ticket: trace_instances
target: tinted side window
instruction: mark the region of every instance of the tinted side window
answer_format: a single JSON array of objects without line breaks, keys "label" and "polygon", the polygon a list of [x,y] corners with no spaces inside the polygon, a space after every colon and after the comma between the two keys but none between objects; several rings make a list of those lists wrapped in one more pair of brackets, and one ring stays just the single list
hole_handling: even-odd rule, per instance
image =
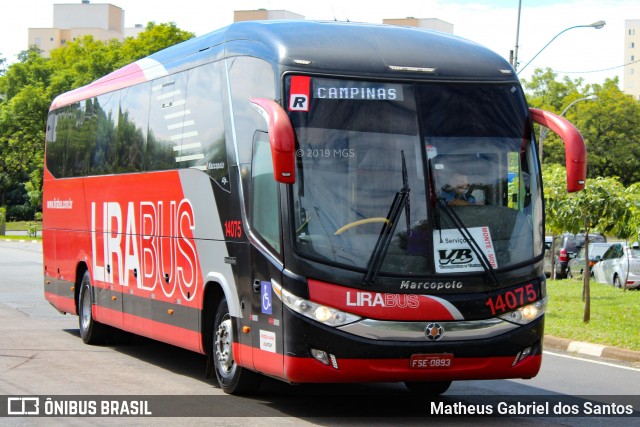
[{"label": "tinted side window", "polygon": [[65,110],[63,108],[52,112],[49,115],[47,124],[46,155],[47,169],[56,177],[61,177],[64,171],[65,142],[67,137],[69,121],[65,119]]},{"label": "tinted side window", "polygon": [[117,132],[119,113],[119,92],[112,92],[94,98],[94,105],[96,117],[95,130],[95,143],[91,151],[90,174],[97,175],[115,173],[117,157],[116,156]]},{"label": "tinted side window", "polygon": [[192,144],[196,136],[189,119],[185,119],[186,90],[187,82],[187,71],[155,80],[151,84],[151,103],[149,121],[149,128],[146,155],[146,170],[166,170],[180,167],[179,163],[184,160],[181,151],[183,144]]},{"label": "tinted side window", "polygon": [[251,187],[251,223],[253,227],[268,244],[278,252],[280,251],[280,228],[278,204],[278,185],[274,178],[271,151],[268,134],[261,132],[257,132],[255,137],[251,176],[252,178]]},{"label": "tinted side window", "polygon": [[118,172],[136,172],[144,170],[144,155],[146,148],[147,132],[148,134],[150,85],[149,83],[143,84],[123,89],[121,93],[119,116],[117,154]]},{"label": "tinted side window", "polygon": [[224,189],[229,190],[227,155],[225,143],[224,125],[222,103],[222,92],[220,75],[221,71],[221,63],[217,62],[198,67],[189,71],[187,90],[188,95],[184,118],[184,129],[189,128],[196,132],[191,139],[183,141],[180,151],[180,167],[191,167],[206,170],[211,177]]},{"label": "tinted side window", "polygon": [[91,115],[91,110],[87,111],[88,100],[65,107],[68,109],[71,121],[69,125],[69,137],[67,141],[67,150],[66,159],[65,176],[83,176],[87,173],[89,164],[90,144],[93,138],[93,123]]},{"label": "tinted side window", "polygon": [[615,253],[615,246],[617,245],[614,245],[607,250],[602,257],[603,260],[609,259],[613,258],[613,254]]},{"label": "tinted side window", "polygon": [[260,59],[249,57],[237,57],[226,60],[230,79],[233,117],[235,125],[236,139],[238,143],[237,149],[239,153],[238,163],[250,163],[251,147],[250,143],[254,136],[254,129],[260,129],[265,127],[264,121],[250,106],[250,98],[262,98],[273,99],[276,94],[274,73],[270,64]]},{"label": "tinted side window", "polygon": [[577,246],[576,241],[575,239],[571,237],[567,237],[565,244],[565,248],[567,251],[568,252],[574,252],[574,254],[577,250]]}]

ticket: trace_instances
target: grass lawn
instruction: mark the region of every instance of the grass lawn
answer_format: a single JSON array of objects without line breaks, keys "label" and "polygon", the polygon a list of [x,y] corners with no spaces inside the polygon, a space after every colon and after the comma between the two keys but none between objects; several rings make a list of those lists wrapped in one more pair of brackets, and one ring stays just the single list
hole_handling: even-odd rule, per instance
[{"label": "grass lawn", "polygon": [[584,303],[582,299],[582,279],[547,280],[548,301],[545,325],[545,333],[553,336],[640,351],[640,335],[639,331],[640,307],[640,291],[632,290],[623,290],[591,281],[591,318],[588,324],[583,323]]},{"label": "grass lawn", "polygon": [[42,229],[42,222],[40,221],[16,221],[14,222],[7,222],[6,225],[6,230],[9,231],[24,231],[28,230],[29,224],[35,224],[37,228],[37,230],[41,231]]}]

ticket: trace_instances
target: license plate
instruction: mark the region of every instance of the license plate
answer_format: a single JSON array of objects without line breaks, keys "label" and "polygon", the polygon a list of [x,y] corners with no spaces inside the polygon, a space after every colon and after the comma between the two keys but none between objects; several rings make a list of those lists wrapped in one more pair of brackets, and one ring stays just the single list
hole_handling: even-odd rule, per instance
[{"label": "license plate", "polygon": [[410,368],[417,369],[447,369],[452,367],[453,361],[453,354],[415,354],[411,356],[410,363]]}]

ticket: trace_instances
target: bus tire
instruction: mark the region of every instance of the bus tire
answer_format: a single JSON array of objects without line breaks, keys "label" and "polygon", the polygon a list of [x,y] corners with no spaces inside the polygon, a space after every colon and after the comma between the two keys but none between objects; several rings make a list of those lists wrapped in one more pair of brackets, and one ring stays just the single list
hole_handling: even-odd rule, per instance
[{"label": "bus tire", "polygon": [[436,382],[405,382],[405,385],[409,391],[416,394],[427,395],[438,395],[442,394],[448,390],[452,383],[452,381],[438,381]]},{"label": "bus tire", "polygon": [[250,394],[256,391],[260,385],[261,380],[261,376],[255,372],[242,367],[236,364],[233,354],[233,347],[234,337],[232,320],[230,315],[226,298],[223,297],[218,306],[215,316],[213,332],[213,340],[212,355],[214,368],[217,380],[220,386],[225,393],[242,395],[243,394]]},{"label": "bus tire", "polygon": [[92,345],[101,344],[105,342],[109,334],[109,327],[95,320],[92,315],[93,295],[93,289],[89,272],[85,271],[81,282],[78,299],[79,332],[84,343]]}]

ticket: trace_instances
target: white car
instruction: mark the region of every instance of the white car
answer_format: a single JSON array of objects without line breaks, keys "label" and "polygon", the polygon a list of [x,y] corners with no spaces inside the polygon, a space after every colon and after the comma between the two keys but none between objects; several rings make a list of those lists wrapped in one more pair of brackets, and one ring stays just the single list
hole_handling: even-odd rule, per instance
[{"label": "white car", "polygon": [[624,243],[615,243],[605,252],[597,263],[592,268],[593,277],[595,281],[615,286],[620,288],[635,289],[640,288],[640,246],[637,242],[629,246]]}]

